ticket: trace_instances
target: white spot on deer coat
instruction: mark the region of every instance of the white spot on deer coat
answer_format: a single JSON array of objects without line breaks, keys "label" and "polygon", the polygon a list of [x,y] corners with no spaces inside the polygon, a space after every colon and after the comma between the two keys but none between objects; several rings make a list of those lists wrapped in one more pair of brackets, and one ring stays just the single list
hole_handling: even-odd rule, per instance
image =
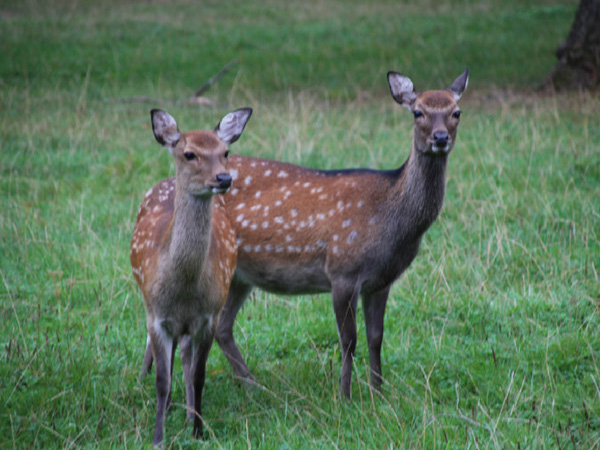
[{"label": "white spot on deer coat", "polygon": [[347,219],[349,220],[345,220],[342,224],[342,227],[345,228],[349,227],[352,223],[352,219]]},{"label": "white spot on deer coat", "polygon": [[358,234],[356,230],[353,230],[349,235],[347,241],[349,244],[353,243],[356,239]]},{"label": "white spot on deer coat", "polygon": [[239,173],[237,169],[230,169],[229,172],[232,178],[232,180],[236,180],[238,177]]},{"label": "white spot on deer coat", "polygon": [[250,185],[252,181],[252,176],[247,176],[244,181],[245,185]]},{"label": "white spot on deer coat", "polygon": [[288,173],[283,170],[281,170],[277,175],[278,178],[286,178],[288,177]]},{"label": "white spot on deer coat", "polygon": [[316,241],[316,246],[320,248],[328,248],[329,244],[320,239]]},{"label": "white spot on deer coat", "polygon": [[264,172],[264,176],[268,177],[269,176],[271,175],[272,171],[269,169]]}]

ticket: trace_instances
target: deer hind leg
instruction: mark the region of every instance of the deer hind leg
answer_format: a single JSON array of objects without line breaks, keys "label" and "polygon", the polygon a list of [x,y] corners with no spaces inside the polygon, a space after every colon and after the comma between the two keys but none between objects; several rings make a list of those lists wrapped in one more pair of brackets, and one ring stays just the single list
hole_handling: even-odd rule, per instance
[{"label": "deer hind leg", "polygon": [[369,352],[371,376],[371,385],[375,390],[380,390],[382,384],[381,355],[381,351],[384,329],[384,319],[385,309],[390,287],[389,286],[379,291],[363,295],[362,301],[365,319],[366,331]]},{"label": "deer hind leg", "polygon": [[235,342],[233,334],[233,326],[237,315],[244,302],[252,290],[252,286],[238,281],[234,280],[231,285],[226,303],[220,315],[219,321],[216,334],[216,340],[219,346],[227,358],[234,372],[235,376],[243,380],[252,381],[253,377],[240,351]]},{"label": "deer hind leg", "polygon": [[161,329],[157,330],[153,329],[150,332],[151,347],[156,367],[156,379],[157,407],[155,429],[153,443],[156,446],[161,446],[163,440],[164,424],[166,411],[171,388],[171,363],[173,356],[173,352],[175,341]]},{"label": "deer hind leg", "polygon": [[351,398],[351,383],[353,359],[357,341],[356,318],[357,302],[360,290],[360,283],[338,283],[333,285],[332,293],[333,305],[336,319],[342,354],[341,387],[341,395],[349,399]]}]

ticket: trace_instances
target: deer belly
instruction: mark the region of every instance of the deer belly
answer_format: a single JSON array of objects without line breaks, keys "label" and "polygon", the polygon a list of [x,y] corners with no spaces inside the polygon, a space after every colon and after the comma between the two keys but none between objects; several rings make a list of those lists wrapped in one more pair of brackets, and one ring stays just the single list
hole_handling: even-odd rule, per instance
[{"label": "deer belly", "polygon": [[294,295],[327,292],[331,290],[331,283],[323,267],[323,263],[318,260],[304,261],[291,257],[291,255],[282,253],[279,257],[263,258],[258,258],[241,251],[238,257],[236,276],[245,282],[269,292]]}]

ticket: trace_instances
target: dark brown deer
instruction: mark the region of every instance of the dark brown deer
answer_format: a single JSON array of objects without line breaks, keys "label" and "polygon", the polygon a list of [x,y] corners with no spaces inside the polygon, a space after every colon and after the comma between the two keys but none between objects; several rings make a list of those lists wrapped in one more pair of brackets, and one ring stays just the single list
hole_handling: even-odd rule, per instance
[{"label": "dark brown deer", "polygon": [[231,173],[237,184],[225,197],[226,214],[235,230],[238,248],[237,266],[226,305],[220,318],[216,338],[238,377],[251,380],[252,376],[234,340],[233,333],[234,320],[244,301],[255,286],[267,291],[287,295],[331,292],[342,352],[341,393],[350,398],[352,362],[357,340],[356,315],[358,297],[362,298],[370,360],[372,386],[378,390],[382,382],[381,360],[380,355],[384,329],[384,313],[390,288],[416,257],[423,235],[439,215],[444,200],[448,156],[454,147],[460,114],[457,103],[468,83],[468,69],[446,90],[416,92],[410,79],[393,71],[387,74],[392,97],[400,104],[411,111],[414,117],[414,135],[408,160],[398,169],[381,171],[361,169],[322,171],[274,161],[238,156],[230,158]]},{"label": "dark brown deer", "polygon": [[152,110],[151,117],[154,136],[173,155],[176,165],[175,182],[161,182],[148,192],[140,208],[130,250],[131,267],[145,300],[147,312],[148,345],[156,364],[157,411],[153,444],[158,446],[162,445],[165,413],[171,388],[172,357],[178,340],[183,335],[188,337],[182,344],[182,357],[185,371],[188,418],[193,419],[193,432],[196,437],[202,436],[201,407],[202,390],[204,385],[206,360],[213,341],[219,315],[225,303],[236,265],[237,251],[235,231],[231,228],[223,206],[223,196],[219,196],[220,200],[213,200],[214,194],[225,194],[230,188],[233,179],[227,169],[228,146],[239,138],[251,114],[251,109],[245,108],[233,112],[224,117],[214,131],[193,131],[181,134],[175,121],[169,114],[159,110]]}]

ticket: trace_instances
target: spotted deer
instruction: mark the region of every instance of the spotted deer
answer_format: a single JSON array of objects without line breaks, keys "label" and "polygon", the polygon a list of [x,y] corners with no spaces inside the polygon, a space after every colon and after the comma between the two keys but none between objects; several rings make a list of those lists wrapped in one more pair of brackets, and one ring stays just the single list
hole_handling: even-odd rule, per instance
[{"label": "spotted deer", "polygon": [[225,307],[220,318],[216,339],[238,377],[252,381],[252,376],[234,340],[233,325],[237,314],[253,287],[284,295],[331,292],[342,353],[341,393],[349,399],[351,392],[351,371],[357,339],[356,316],[358,298],[362,297],[370,361],[371,385],[378,390],[382,383],[381,356],[385,309],[390,288],[416,257],[422,237],[439,215],[444,200],[448,156],[454,147],[461,112],[456,105],[468,83],[468,69],[448,89],[418,92],[409,78],[394,72],[388,72],[388,81],[392,96],[398,103],[411,111],[414,117],[414,133],[409,157],[399,169],[381,171],[366,169],[334,170],[316,170],[275,161],[239,156],[230,157],[231,174],[237,184],[225,197],[225,211],[235,230],[238,250],[237,266]]},{"label": "spotted deer", "polygon": [[252,112],[248,107],[226,115],[213,131],[192,131],[181,134],[173,117],[160,110],[151,110],[152,127],[156,140],[168,150],[176,161],[176,179],[160,183],[147,193],[139,211],[130,249],[131,268],[144,297],[147,313],[148,345],[156,365],[157,410],[153,443],[158,446],[162,445],[165,414],[171,387],[173,353],[180,337],[189,336],[182,343],[182,358],[184,362],[188,418],[193,421],[193,435],[199,438],[202,434],[201,402],[206,362],[216,329],[219,314],[224,306],[235,268],[237,256],[236,235],[228,220],[222,195],[212,196],[226,193],[232,185],[232,177],[226,168],[229,150],[228,146],[239,138]]}]

